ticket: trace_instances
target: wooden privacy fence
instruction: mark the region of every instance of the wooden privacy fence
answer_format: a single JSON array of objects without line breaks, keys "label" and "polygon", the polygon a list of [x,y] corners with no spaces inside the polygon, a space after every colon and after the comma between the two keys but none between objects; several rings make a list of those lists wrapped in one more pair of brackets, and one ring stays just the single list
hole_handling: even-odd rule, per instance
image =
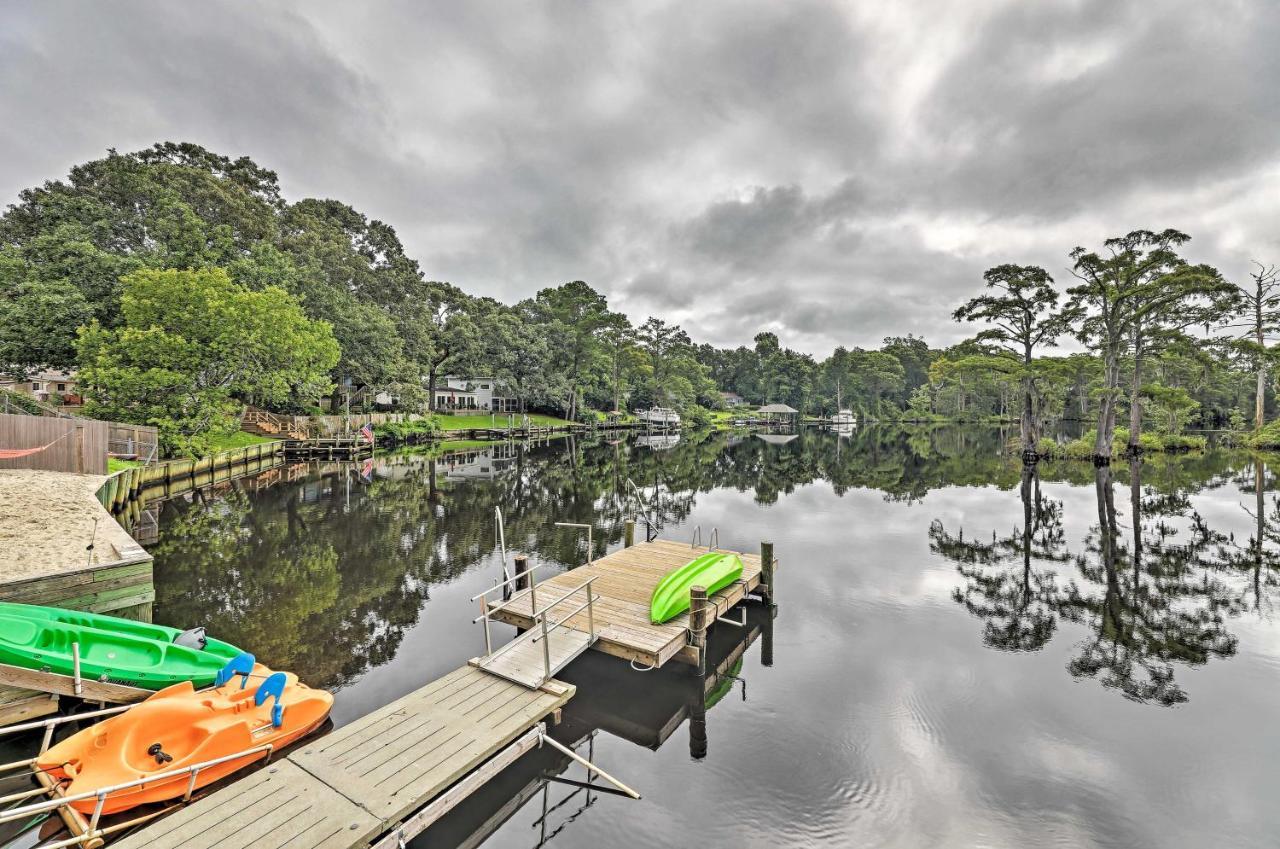
[{"label": "wooden privacy fence", "polygon": [[30,469],[97,474],[106,474],[109,433],[108,422],[89,419],[55,418],[26,415],[0,414],[0,449],[19,450],[40,449],[16,458],[0,459],[0,469]]}]

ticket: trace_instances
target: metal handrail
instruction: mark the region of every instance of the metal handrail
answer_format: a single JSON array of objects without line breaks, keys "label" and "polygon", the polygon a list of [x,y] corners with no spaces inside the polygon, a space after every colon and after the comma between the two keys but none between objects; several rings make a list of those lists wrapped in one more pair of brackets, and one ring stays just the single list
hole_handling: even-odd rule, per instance
[{"label": "metal handrail", "polygon": [[632,479],[628,477],[626,480],[631,489],[634,494],[638,507],[643,509],[642,513],[639,509],[632,515],[643,520],[647,528],[651,530],[653,526],[648,514],[651,509],[650,505],[645,500],[642,493]]},{"label": "metal handrail", "polygon": [[[593,595],[572,611],[550,625],[547,630],[549,632],[559,627],[563,627],[568,620],[582,612],[583,609],[591,608],[594,601],[603,597]],[[541,638],[541,634],[533,638],[532,642],[538,642]],[[593,621],[589,625],[589,630],[594,634]],[[593,620],[593,615],[588,617]]]},{"label": "metal handrail", "polygon": [[[42,754],[49,748],[55,726],[69,722],[116,714],[127,710],[134,705],[124,705],[84,713],[33,721],[5,727],[0,730],[0,736],[41,728],[45,730],[38,754]],[[22,761],[17,761],[0,765],[0,774],[17,768],[30,765],[37,758],[32,758]]]},{"label": "metal handrail", "polygon": [[588,535],[588,542],[586,560],[588,564],[592,562],[592,555],[594,550],[593,543],[593,527],[591,524],[566,522],[554,522],[555,526],[560,527],[586,528]]},{"label": "metal handrail", "polygon": [[543,568],[551,564],[538,564],[529,567],[526,571],[517,574],[476,595],[472,596],[469,600],[473,602],[507,585],[527,576],[532,577],[532,574],[536,569]]},{"label": "metal handrail", "polygon": [[531,614],[536,617],[545,615],[547,611],[566,600],[570,596],[586,587],[590,586],[598,576],[594,576],[566,592],[554,601],[546,605],[540,610],[534,610]]},{"label": "metal handrail", "polygon": [[504,578],[509,578],[507,551],[505,543],[505,533],[503,517],[500,507],[495,507],[495,523],[496,533],[501,552],[502,562],[502,570]]},{"label": "metal handrail", "polygon": [[719,548],[718,527],[713,527],[710,536],[711,543],[708,551],[714,551]]},{"label": "metal handrail", "polygon": [[96,798],[97,802],[85,836],[91,838],[98,835],[97,825],[107,798],[111,793],[156,782],[162,782],[189,775],[190,779],[183,801],[189,801],[199,772],[203,769],[243,758],[264,751],[268,763],[274,750],[274,744],[268,743],[232,754],[190,765],[186,767],[80,793],[62,796],[41,802],[0,811],[0,823],[21,819],[37,813],[55,809],[80,801]]},{"label": "metal handrail", "polygon": [[694,527],[691,540],[690,547],[695,549],[701,542],[702,531],[700,524]]}]

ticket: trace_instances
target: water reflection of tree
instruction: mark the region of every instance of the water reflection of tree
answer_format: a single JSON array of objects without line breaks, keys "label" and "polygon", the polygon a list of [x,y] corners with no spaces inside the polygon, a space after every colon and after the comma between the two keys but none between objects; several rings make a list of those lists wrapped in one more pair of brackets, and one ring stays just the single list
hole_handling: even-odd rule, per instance
[{"label": "water reflection of tree", "polygon": [[[1079,654],[1068,664],[1072,675],[1097,678],[1105,687],[1114,688],[1130,699],[1170,706],[1187,700],[1187,695],[1175,679],[1175,663],[1192,666],[1235,654],[1237,639],[1226,630],[1224,614],[1231,608],[1231,589],[1204,565],[1203,556],[1213,544],[1213,535],[1199,516],[1191,512],[1185,492],[1144,494],[1141,483],[1141,462],[1130,462],[1129,487],[1131,542],[1125,543],[1117,517],[1111,467],[1099,467],[1095,474],[1099,524],[1085,544],[1089,555],[1076,558],[1080,582],[1072,580],[1060,604],[1064,617],[1088,626],[1095,635],[1081,645]],[[1175,526],[1180,518],[1189,527],[1181,541]]]},{"label": "water reflection of tree", "polygon": [[1046,499],[1042,496],[1038,468],[1025,467],[1019,491],[1023,508],[1022,524],[1003,537],[993,536],[990,542],[963,538],[963,533],[953,536],[935,519],[930,528],[931,550],[958,563],[957,568],[966,584],[953,592],[953,598],[972,614],[985,620],[983,641],[992,648],[1020,651],[1040,650],[1049,640],[1057,627],[1054,602],[1057,593],[1054,570],[1032,566],[1038,562],[1064,562],[1068,559],[1061,519],[1061,502]]},{"label": "water reflection of tree", "polygon": [[[1083,625],[1093,635],[1083,641],[1067,667],[1073,676],[1093,679],[1133,700],[1173,706],[1188,699],[1175,677],[1177,666],[1194,666],[1235,654],[1237,639],[1226,630],[1226,618],[1242,610],[1237,591],[1225,577],[1222,563],[1226,540],[1192,510],[1186,489],[1143,488],[1143,463],[1132,462],[1128,471],[1128,529],[1121,524],[1111,467],[1100,467],[1093,472],[1098,522],[1086,538],[1084,551],[1074,557],[1067,555],[1061,529],[1061,505],[1055,502],[1047,517],[1041,514],[1037,471],[1023,470],[1023,526],[1008,536],[987,542],[950,534],[936,520],[930,530],[932,550],[956,562],[965,585],[954,593],[955,600],[984,621],[984,642],[999,649],[1039,650],[1051,639],[1057,618]],[[1060,576],[1053,564],[1074,563],[1074,573]]]}]

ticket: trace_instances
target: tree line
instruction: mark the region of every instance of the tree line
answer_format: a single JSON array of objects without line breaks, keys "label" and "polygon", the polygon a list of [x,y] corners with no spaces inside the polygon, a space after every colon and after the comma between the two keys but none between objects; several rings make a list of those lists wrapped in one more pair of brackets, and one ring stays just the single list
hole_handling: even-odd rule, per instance
[{"label": "tree line", "polygon": [[161,143],[140,152],[117,154],[73,167],[67,177],[24,190],[0,219],[0,371],[20,377],[44,368],[79,369],[78,385],[90,414],[158,425],[170,450],[198,450],[207,434],[233,429],[244,403],[282,412],[314,412],[323,397],[335,407],[346,397],[384,392],[405,407],[435,407],[435,387],[447,373],[491,376],[526,409],[540,409],[581,420],[596,411],[655,405],[675,406],[695,416],[718,401],[716,389],[685,331],[656,317],[635,326],[582,280],[547,288],[514,305],[469,295],[451,283],[427,279],[390,226],[332,199],[285,200],[276,174],[245,157],[233,159],[187,143]]},{"label": "tree line", "polygon": [[[22,376],[41,368],[76,369],[89,414],[158,425],[170,450],[198,450],[205,435],[233,428],[244,403],[297,414],[384,392],[404,408],[435,408],[437,387],[447,373],[492,377],[521,407],[584,421],[605,411],[669,405],[697,423],[722,404],[720,392],[736,393],[751,404],[785,403],[808,415],[826,415],[846,406],[866,421],[1019,420],[1026,456],[1035,457],[1049,425],[1068,418],[1094,422],[1093,454],[1106,459],[1118,433],[1132,451],[1142,447],[1144,431],[1178,432],[1191,425],[1242,424],[1247,408],[1260,426],[1270,406],[1271,338],[1280,323],[1280,270],[1260,265],[1247,284],[1232,284],[1211,267],[1189,263],[1178,253],[1189,237],[1176,231],[1137,231],[1069,254],[1072,285],[1062,290],[1046,270],[1033,266],[1000,265],[985,273],[986,290],[955,311],[955,319],[981,326],[973,339],[939,350],[914,335],[886,337],[879,349],[837,347],[825,360],[786,347],[774,332],[759,332],[752,346],[721,348],[695,343],[683,329],[655,316],[636,326],[583,280],[549,287],[514,305],[468,294],[452,283],[428,279],[391,227],[335,199],[285,200],[276,174],[245,157],[231,159],[190,143],[161,143],[142,151],[108,156],[73,167],[67,177],[24,190],[0,218],[0,372]],[[1074,336],[1089,352],[1051,357],[1050,347]]]}]

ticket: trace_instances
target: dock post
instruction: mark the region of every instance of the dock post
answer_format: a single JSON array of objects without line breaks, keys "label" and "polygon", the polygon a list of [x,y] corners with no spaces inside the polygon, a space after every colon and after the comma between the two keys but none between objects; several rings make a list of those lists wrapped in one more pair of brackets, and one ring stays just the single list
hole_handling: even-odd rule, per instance
[{"label": "dock post", "polygon": [[761,585],[764,589],[771,607],[776,604],[775,570],[774,549],[773,543],[769,541],[761,541],[760,546],[761,570]]},{"label": "dock post", "polygon": [[770,604],[765,610],[765,615],[761,633],[761,665],[767,668],[773,666],[774,650],[774,619],[778,610]]},{"label": "dock post", "polygon": [[513,558],[515,577],[516,578],[514,588],[516,592],[524,590],[529,587],[529,577],[526,573],[528,569],[528,559],[527,555],[521,554],[516,554]]},{"label": "dock post", "polygon": [[706,588],[701,586],[692,586],[690,590],[690,623],[689,627],[693,644],[697,652],[698,658],[697,668],[700,676],[705,675],[706,660],[707,633],[709,628],[708,613],[709,608]]},{"label": "dock post", "polygon": [[633,546],[635,541],[635,519],[625,520],[624,527],[624,547],[628,548]]},{"label": "dock post", "polygon": [[704,676],[699,676],[696,681],[697,686],[691,690],[689,708],[689,745],[691,758],[695,760],[701,760],[706,757],[708,750],[708,741],[706,715],[705,690],[706,680]]}]

